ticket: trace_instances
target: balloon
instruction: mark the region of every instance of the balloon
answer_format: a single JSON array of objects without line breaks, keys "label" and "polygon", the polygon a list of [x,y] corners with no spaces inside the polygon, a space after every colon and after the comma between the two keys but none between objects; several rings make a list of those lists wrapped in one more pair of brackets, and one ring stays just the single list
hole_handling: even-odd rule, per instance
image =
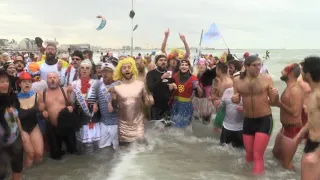
[{"label": "balloon", "polygon": [[98,31],[102,30],[105,26],[106,24],[106,20],[103,16],[99,15],[98,17],[97,15],[97,18],[101,18],[101,22],[100,25],[95,29]]},{"label": "balloon", "polygon": [[134,31],[138,28],[138,24],[136,25],[135,26],[133,30]]}]

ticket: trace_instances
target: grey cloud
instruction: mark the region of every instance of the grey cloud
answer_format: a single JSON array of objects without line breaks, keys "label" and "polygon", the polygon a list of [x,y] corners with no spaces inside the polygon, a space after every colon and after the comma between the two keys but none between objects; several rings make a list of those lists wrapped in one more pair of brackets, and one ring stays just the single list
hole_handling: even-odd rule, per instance
[{"label": "grey cloud", "polygon": [[[165,30],[170,27],[171,35],[167,44],[172,47],[178,47],[183,46],[178,36],[179,32],[185,34],[190,45],[197,46],[201,30],[207,31],[212,23],[216,22],[230,48],[316,48],[319,40],[318,32],[320,28],[320,24],[317,19],[320,14],[317,8],[320,2],[313,0],[304,1],[298,0],[272,0],[266,1],[258,0],[254,1],[248,0],[226,0],[222,1],[202,0],[135,0],[134,8],[136,12],[134,23],[140,25],[135,34],[135,45],[160,47]],[[97,0],[93,1],[81,0],[76,1],[66,0],[58,0],[47,2],[36,0],[25,1],[21,0],[0,1],[1,14],[0,19],[2,26],[0,32],[3,38],[17,38],[41,36],[48,38],[56,38],[62,43],[88,43],[110,47],[126,45],[130,44],[130,37],[131,21],[128,15],[131,8],[131,0]],[[95,17],[100,14],[107,18],[107,26],[101,31],[95,31],[100,22]],[[225,48],[222,39],[205,45],[220,48]]]}]

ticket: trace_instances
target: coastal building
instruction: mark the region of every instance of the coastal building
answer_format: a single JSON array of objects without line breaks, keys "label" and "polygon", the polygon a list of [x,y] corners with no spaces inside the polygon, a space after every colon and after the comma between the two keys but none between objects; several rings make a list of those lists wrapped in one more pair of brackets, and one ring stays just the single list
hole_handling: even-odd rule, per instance
[{"label": "coastal building", "polygon": [[72,52],[76,50],[79,50],[81,51],[92,48],[90,46],[90,44],[61,44],[59,47],[59,49],[64,51],[68,51],[69,47],[70,48],[70,52]]},{"label": "coastal building", "polygon": [[30,51],[37,50],[39,49],[34,39],[27,38],[23,38],[25,39],[21,40],[18,46],[19,46],[19,50]]},{"label": "coastal building", "polygon": [[18,45],[16,41],[13,38],[11,41],[7,39],[0,39],[0,51],[13,51],[17,49],[18,49]]}]

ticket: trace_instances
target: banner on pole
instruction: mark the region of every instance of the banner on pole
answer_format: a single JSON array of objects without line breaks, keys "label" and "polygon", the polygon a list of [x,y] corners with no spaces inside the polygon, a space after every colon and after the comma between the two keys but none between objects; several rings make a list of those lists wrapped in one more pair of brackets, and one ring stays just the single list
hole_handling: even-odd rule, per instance
[{"label": "banner on pole", "polygon": [[220,32],[216,24],[214,23],[213,23],[208,31],[204,34],[203,39],[203,40],[207,42],[210,41],[218,40],[221,36]]}]

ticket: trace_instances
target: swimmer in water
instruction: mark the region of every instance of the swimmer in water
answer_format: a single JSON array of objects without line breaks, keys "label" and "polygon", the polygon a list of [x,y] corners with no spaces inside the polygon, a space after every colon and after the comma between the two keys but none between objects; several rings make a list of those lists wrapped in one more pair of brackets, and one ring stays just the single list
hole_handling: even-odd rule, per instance
[{"label": "swimmer in water", "polygon": [[262,63],[260,58],[256,56],[250,56],[246,58],[244,63],[245,67],[245,71],[238,77],[234,78],[233,85],[234,89],[234,93],[232,100],[234,103],[239,104],[242,96],[244,114],[243,137],[243,141],[246,152],[245,158],[247,162],[254,162],[253,173],[258,175],[264,173],[264,159],[263,157],[269,141],[273,126],[273,120],[270,105],[275,105],[279,97],[278,90],[274,88],[274,84],[271,77],[269,75],[260,73],[260,70]]},{"label": "swimmer in water", "polygon": [[280,120],[282,124],[282,128],[278,134],[276,138],[274,146],[273,151],[274,156],[281,161],[282,166],[287,169],[295,170],[292,161],[294,155],[299,145],[292,140],[299,132],[303,126],[301,116],[304,98],[304,94],[303,90],[297,80],[300,74],[300,67],[297,63],[289,65],[282,70],[282,75],[280,79],[285,82],[287,86],[283,93],[282,92],[281,100],[278,101],[277,105],[280,109]]},{"label": "swimmer in water", "polygon": [[320,120],[319,122],[320,114],[320,57],[307,57],[301,65],[303,70],[302,75],[304,81],[308,82],[311,88],[311,92],[308,99],[307,104],[308,121],[295,138],[296,143],[300,143],[301,139],[303,139],[306,133],[309,132],[309,136],[306,143],[304,150],[304,154],[301,161],[301,179],[306,180],[316,180],[320,179],[320,170],[319,172],[320,166]]}]

